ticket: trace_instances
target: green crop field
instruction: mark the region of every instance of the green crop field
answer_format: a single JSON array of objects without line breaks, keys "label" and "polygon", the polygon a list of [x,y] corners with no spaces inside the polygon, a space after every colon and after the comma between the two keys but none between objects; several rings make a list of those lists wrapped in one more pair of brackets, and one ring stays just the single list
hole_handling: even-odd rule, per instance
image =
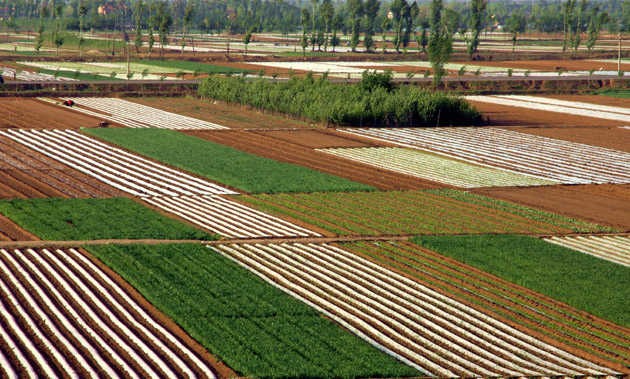
[{"label": "green crop field", "polygon": [[359,191],[374,190],[373,187],[296,165],[280,162],[244,152],[203,139],[168,130],[146,129],[84,129],[83,131],[133,151],[235,188],[252,193],[310,192],[319,191]]},{"label": "green crop field", "polygon": [[153,245],[111,245],[86,247],[89,251],[117,272],[151,302],[193,337],[241,375],[259,378],[338,378],[418,376],[418,372],[390,357],[321,316],[314,310],[253,275],[227,258],[206,247],[191,244]]},{"label": "green crop field", "polygon": [[20,226],[44,240],[58,240],[135,239],[194,239],[213,240],[215,236],[168,218],[127,198],[89,199],[68,199],[46,198],[39,199],[0,201],[0,212],[15,222]]},{"label": "green crop field", "polygon": [[593,224],[541,211],[455,190],[426,190],[428,191],[330,193],[259,195],[241,198],[259,209],[278,216],[287,215],[317,226],[339,235],[461,234],[500,233],[520,233],[581,232],[609,230]]},{"label": "green crop field", "polygon": [[[170,61],[151,60],[147,61],[136,61],[135,63],[163,68],[181,70],[191,72],[198,70],[202,73],[243,73],[250,72],[250,70],[235,68],[227,66],[215,65],[211,64],[176,60],[178,61]],[[153,71],[159,72],[159,70],[155,70]]]},{"label": "green crop field", "polygon": [[536,238],[512,235],[500,235],[494,236],[482,235],[478,236],[421,236],[410,239],[415,243],[434,251],[551,297],[598,316],[625,326],[630,327],[630,268],[555,245]]}]

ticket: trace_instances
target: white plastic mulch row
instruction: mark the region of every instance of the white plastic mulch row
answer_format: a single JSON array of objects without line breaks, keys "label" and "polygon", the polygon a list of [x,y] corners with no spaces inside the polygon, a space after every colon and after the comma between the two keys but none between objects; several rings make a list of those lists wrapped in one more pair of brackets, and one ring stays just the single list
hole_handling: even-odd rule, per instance
[{"label": "white plastic mulch row", "polygon": [[370,148],[342,148],[318,149],[320,151],[340,157],[416,177],[464,188],[512,186],[536,186],[557,184],[558,182],[550,180],[543,180],[520,173],[503,169],[478,166],[476,165],[415,150],[403,148]]},{"label": "white plastic mulch row", "polygon": [[367,341],[430,376],[453,377],[602,375],[614,374],[613,370],[595,364],[513,328],[490,314],[482,313],[417,282],[330,244],[280,244],[245,244],[217,245],[212,247],[277,287],[324,313]]},{"label": "white plastic mulch row", "polygon": [[340,131],[393,143],[403,146],[441,154],[468,162],[504,168],[532,175],[540,178],[553,180],[568,184],[607,183],[630,183],[630,153],[621,151],[495,128],[408,128],[392,129],[370,128],[355,128]]},{"label": "white plastic mulch row", "polygon": [[[213,123],[177,114],[151,107],[116,98],[79,98],[74,100],[76,105],[88,107],[115,117],[116,119],[111,118],[110,120],[134,128],[149,128],[172,129],[179,129],[183,130],[188,129],[228,129],[226,127]],[[75,106],[71,109],[78,111],[94,115],[94,112]],[[106,115],[99,114],[98,117],[109,119]]]},{"label": "white plastic mulch row", "polygon": [[0,132],[0,134],[73,168],[96,178],[118,189],[136,196],[163,196],[230,194],[235,194],[235,192],[205,180],[197,178],[182,172],[106,144],[95,139],[70,130],[9,130]]},{"label": "white plastic mulch row", "polygon": [[234,238],[287,237],[321,236],[319,234],[272,216],[224,198],[217,196],[189,196],[173,197],[161,196],[144,198],[144,201],[187,220],[198,226],[223,236]]},{"label": "white plastic mulch row", "polygon": [[13,68],[5,67],[0,67],[1,75],[7,78],[14,78],[15,80],[30,81],[74,81],[75,79],[60,76],[56,77],[50,74],[32,72],[21,70],[17,70]]},{"label": "white plastic mulch row", "polygon": [[630,109],[626,108],[596,105],[580,102],[576,102],[545,98],[530,96],[506,95],[498,96],[466,96],[467,100],[510,106],[525,108],[535,110],[547,111],[582,116],[611,120],[615,121],[630,122]]},{"label": "white plastic mulch row", "polygon": [[630,237],[626,236],[582,236],[568,237],[558,237],[544,238],[545,241],[562,246],[625,266],[630,267]]},{"label": "white plastic mulch row", "polygon": [[5,326],[0,329],[0,337],[11,350],[2,353],[15,356],[14,360],[5,359],[1,369],[6,373],[24,372],[26,377],[36,378],[38,371],[42,376],[51,378],[58,377],[57,370],[65,377],[115,378],[124,377],[132,378],[159,377],[178,378],[182,377],[195,378],[199,371],[205,377],[215,377],[210,368],[174,335],[163,327],[102,270],[75,249],[42,250],[26,249],[9,251],[2,249],[0,253],[0,318]]}]

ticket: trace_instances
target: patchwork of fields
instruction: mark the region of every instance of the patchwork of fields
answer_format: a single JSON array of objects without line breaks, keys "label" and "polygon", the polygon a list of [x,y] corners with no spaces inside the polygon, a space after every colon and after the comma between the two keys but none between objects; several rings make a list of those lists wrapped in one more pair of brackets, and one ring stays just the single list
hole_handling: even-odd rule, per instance
[{"label": "patchwork of fields", "polygon": [[[220,125],[120,99],[75,98],[73,109],[31,101],[57,114],[48,128],[42,117],[29,116],[24,104],[7,102],[12,117],[0,133],[0,376],[27,377],[309,378],[442,377],[624,377],[630,374],[630,244],[623,216],[605,210],[627,201],[630,185],[630,152],[609,131],[591,144],[586,130],[558,132],[499,128],[354,128],[334,130],[311,128],[231,130]],[[621,107],[540,97],[496,96],[487,100],[605,119],[623,121],[630,111]],[[95,122],[105,118],[122,128],[95,128]],[[594,199],[581,212],[562,209],[563,204],[578,208],[585,199]],[[526,194],[549,194],[549,199],[527,199]],[[361,67],[339,61],[339,67]]]}]

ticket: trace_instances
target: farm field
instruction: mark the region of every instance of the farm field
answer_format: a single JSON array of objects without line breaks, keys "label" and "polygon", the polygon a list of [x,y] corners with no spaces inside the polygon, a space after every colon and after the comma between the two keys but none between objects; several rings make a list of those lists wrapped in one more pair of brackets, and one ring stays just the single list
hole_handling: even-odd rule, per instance
[{"label": "farm field", "polygon": [[[218,185],[182,172],[111,146],[91,137],[83,135],[71,130],[54,130],[50,131],[22,130],[16,131],[0,131],[0,135],[39,152],[103,182],[121,191],[137,196],[230,194],[235,192]],[[118,129],[122,130],[134,130],[130,129]]]},{"label": "farm field", "polygon": [[[75,100],[75,104],[71,109],[82,113],[107,120],[131,128],[185,129],[226,129],[223,126],[165,111],[116,98],[91,98],[83,97]],[[62,101],[70,99],[62,98]]]},{"label": "farm field", "polygon": [[552,186],[533,188],[513,188],[509,189],[493,188],[480,188],[471,190],[475,193],[490,197],[556,213],[569,217],[585,220],[617,229],[621,231],[630,231],[630,185],[619,185],[603,184],[601,185]]},{"label": "farm field", "polygon": [[397,172],[462,188],[520,186],[537,186],[557,184],[559,182],[534,178],[512,171],[503,170],[487,167],[478,166],[460,161],[439,156],[416,150],[401,148],[337,148],[335,149],[318,149],[322,152],[354,161]]},{"label": "farm field", "polygon": [[545,241],[572,249],[628,267],[630,267],[630,239],[626,236],[577,236],[575,237],[556,237],[546,238]]},{"label": "farm field", "polygon": [[307,130],[296,130],[294,131],[231,131],[209,132],[202,131],[186,132],[187,134],[202,138],[249,153],[280,161],[302,166],[357,182],[373,186],[382,190],[392,190],[434,188],[444,188],[438,183],[364,164],[358,164],[317,151],[311,148],[322,146],[370,146],[367,144],[331,131]]},{"label": "farm field", "polygon": [[32,129],[30,128],[45,129],[61,128],[64,129],[77,129],[83,127],[96,127],[102,118],[83,115],[73,112],[68,109],[57,107],[42,101],[33,99],[0,98],[0,106],[3,110],[4,117],[0,121],[0,129],[19,128]]},{"label": "farm field", "polygon": [[231,129],[241,129],[248,128],[257,129],[298,128],[308,128],[311,124],[304,122],[290,119],[237,106],[228,105],[218,102],[209,102],[206,100],[189,97],[173,98],[145,97],[128,98],[128,101],[161,109],[167,111],[229,127]]},{"label": "farm field", "polygon": [[[366,339],[382,346],[426,375],[449,377],[548,375],[603,375],[629,371],[623,365],[580,352],[571,346],[551,342],[530,331],[517,329],[492,312],[482,312],[453,296],[446,296],[444,292],[421,280],[414,280],[389,268],[334,246],[325,244],[246,244],[213,246],[219,251],[271,283],[320,310]],[[623,350],[625,341],[615,341],[620,330],[603,332],[616,345],[608,355],[617,359],[615,349]]]},{"label": "farm field", "polygon": [[61,164],[26,146],[18,143],[6,137],[0,136],[0,198],[27,198],[50,197],[71,198],[120,196],[120,192],[106,184],[92,178],[68,166]]},{"label": "farm field", "polygon": [[151,302],[241,376],[261,378],[304,377],[337,377],[341,378],[418,376],[418,372],[357,338],[321,316],[314,310],[261,280],[228,259],[200,245],[179,244],[147,246],[115,245],[87,247],[89,251],[117,272]]},{"label": "farm field", "polygon": [[288,194],[245,196],[238,199],[256,208],[274,215],[286,215],[321,228],[338,235],[397,235],[420,234],[469,234],[492,233],[562,233],[611,231],[611,229],[541,211],[455,190],[399,191],[379,192]]},{"label": "farm field", "polygon": [[4,216],[0,214],[0,241],[32,241],[39,239],[34,235],[21,228],[12,221]]},{"label": "farm field", "polygon": [[28,199],[0,200],[0,213],[7,217],[21,227],[44,240],[67,241],[109,239],[183,239],[212,240],[216,237],[161,215],[127,198],[89,199]]},{"label": "farm field", "polygon": [[522,172],[540,178],[552,179],[567,184],[630,183],[630,173],[627,168],[630,161],[630,153],[555,139],[495,128],[453,128],[415,129],[407,128],[395,129],[355,128],[343,130],[349,133],[394,143],[407,147],[433,152],[465,161]]},{"label": "farm field", "polygon": [[600,126],[590,127],[562,127],[551,127],[539,128],[531,127],[509,128],[508,129],[519,132],[540,136],[595,146],[622,151],[630,152],[630,130],[615,126],[611,127]]},{"label": "farm field", "polygon": [[257,156],[206,140],[168,130],[144,129],[140,130],[128,129],[86,129],[85,132],[141,154],[240,190],[252,193],[302,192],[321,191],[359,191],[374,190],[372,186],[353,182],[349,180],[303,167]]},{"label": "farm field", "polygon": [[541,239],[524,236],[506,235],[495,236],[491,235],[451,236],[447,237],[427,236],[413,237],[412,241],[426,248],[469,265],[563,302],[574,307],[626,327],[630,327],[630,315],[626,311],[630,305],[629,288],[630,268],[546,242]]},{"label": "farm field", "polygon": [[126,284],[122,285],[110,274],[89,259],[84,251],[70,249],[32,249],[0,250],[1,289],[0,294],[1,319],[0,340],[3,347],[1,356],[3,373],[10,377],[128,377],[132,378],[149,377],[179,378],[184,377],[215,377],[208,355],[191,338],[182,338],[182,333],[172,322],[166,321],[147,301],[138,301],[136,293]]}]

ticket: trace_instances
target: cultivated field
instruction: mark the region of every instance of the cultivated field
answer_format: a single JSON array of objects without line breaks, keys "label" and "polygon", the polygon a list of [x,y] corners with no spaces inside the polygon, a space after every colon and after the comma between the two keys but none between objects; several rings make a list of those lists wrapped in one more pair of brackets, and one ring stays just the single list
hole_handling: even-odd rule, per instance
[{"label": "cultivated field", "polygon": [[578,236],[574,237],[553,237],[545,239],[548,242],[563,246],[613,262],[622,265],[630,267],[630,239],[626,236]]},{"label": "cultivated field", "polygon": [[2,325],[0,329],[2,371],[9,377],[124,377],[135,378],[150,377],[189,378],[200,377],[213,378],[214,374],[207,361],[196,353],[190,342],[183,342],[173,330],[173,324],[155,318],[153,307],[144,302],[140,303],[113,278],[86,257],[86,252],[72,249],[32,249],[0,250],[0,272],[2,272],[0,300]]},{"label": "cultivated field", "polygon": [[214,248],[263,278],[324,313],[372,343],[382,346],[392,354],[425,374],[446,377],[549,375],[600,375],[615,374],[624,367],[595,358],[586,359],[577,354],[568,346],[561,347],[510,326],[495,315],[481,312],[428,286],[332,245],[300,244],[242,245],[221,245]]},{"label": "cultivated field", "polygon": [[349,133],[377,139],[407,147],[433,152],[469,162],[503,168],[518,172],[522,172],[536,177],[554,180],[567,184],[608,183],[630,183],[630,153],[592,146],[495,128],[485,128],[481,129],[469,128],[403,129],[360,129],[356,128],[343,130]]},{"label": "cultivated field", "polygon": [[95,127],[103,119],[99,116],[93,117],[73,112],[67,109],[53,106],[47,102],[31,99],[0,98],[0,106],[3,110],[4,117],[0,120],[0,129],[11,128],[34,129],[52,129],[56,128],[69,129],[77,129],[81,127]]}]

